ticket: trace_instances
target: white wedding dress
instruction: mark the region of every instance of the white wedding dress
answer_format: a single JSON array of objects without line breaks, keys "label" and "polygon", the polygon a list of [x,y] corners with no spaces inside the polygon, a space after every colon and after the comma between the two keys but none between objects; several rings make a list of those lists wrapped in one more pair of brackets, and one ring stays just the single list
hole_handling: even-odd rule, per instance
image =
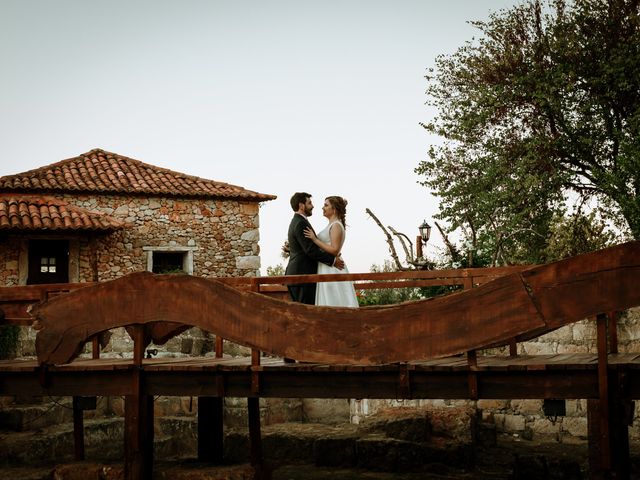
[{"label": "white wedding dress", "polygon": [[[315,305],[324,306],[332,306],[355,307],[359,306],[352,281],[344,281],[342,282],[320,282],[317,284]],[[327,227],[317,234],[318,239],[327,244],[331,244],[330,233],[331,227],[343,229],[343,245],[346,235],[345,229],[340,220],[327,225]],[[338,274],[349,273],[346,266],[341,270],[323,263],[318,263],[318,274]]]}]

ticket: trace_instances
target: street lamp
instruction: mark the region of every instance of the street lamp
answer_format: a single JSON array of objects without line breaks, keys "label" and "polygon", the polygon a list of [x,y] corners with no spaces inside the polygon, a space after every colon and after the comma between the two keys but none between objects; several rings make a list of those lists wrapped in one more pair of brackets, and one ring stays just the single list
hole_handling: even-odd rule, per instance
[{"label": "street lamp", "polygon": [[416,253],[418,258],[421,258],[423,255],[423,251],[422,249],[424,243],[425,247],[430,237],[431,229],[432,227],[424,220],[421,225],[420,224],[418,228],[420,235],[416,239]]}]

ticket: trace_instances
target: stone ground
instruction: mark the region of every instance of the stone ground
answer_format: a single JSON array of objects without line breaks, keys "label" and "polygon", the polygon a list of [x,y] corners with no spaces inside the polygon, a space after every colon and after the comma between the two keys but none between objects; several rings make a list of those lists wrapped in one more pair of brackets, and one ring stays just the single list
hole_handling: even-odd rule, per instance
[{"label": "stone ground", "polygon": [[[389,460],[404,453],[396,451],[390,444],[379,443],[377,447],[382,448],[377,457],[367,458],[362,465],[338,466],[320,466],[309,462],[305,452],[297,452],[293,459],[283,451],[275,459],[271,457],[270,463],[276,463],[272,476],[272,480],[357,480],[500,480],[537,479],[552,480],[556,479],[569,480],[587,478],[587,445],[583,442],[567,444],[525,440],[509,435],[499,435],[494,446],[483,446],[470,450],[453,450],[446,448],[432,453],[441,455],[441,461],[431,458],[427,464],[418,465],[408,457],[410,461],[405,466]],[[97,463],[88,461],[55,466],[44,466],[36,468],[0,468],[0,480],[119,480],[123,478],[122,465],[118,463]],[[156,462],[154,480],[251,480],[254,472],[246,462],[218,467],[203,465],[189,459]],[[299,432],[293,432],[292,439],[284,449],[302,447],[299,438],[309,438],[311,428],[321,436],[327,434],[326,430],[309,425],[303,425]],[[640,456],[635,448],[632,452],[633,472],[632,480],[640,480]],[[266,429],[265,438],[275,438],[282,444],[283,437]],[[264,455],[269,459],[270,448],[266,442]],[[286,425],[287,430],[292,433],[293,425]],[[411,455],[405,450],[404,455]]]},{"label": "stone ground", "polygon": [[[558,443],[555,439],[538,436],[528,440],[516,435],[498,434],[493,424],[482,424],[477,427],[476,443],[472,444],[469,423],[473,411],[463,408],[452,408],[436,417],[401,412],[395,409],[359,425],[348,424],[334,425],[307,423],[281,423],[262,427],[264,458],[273,471],[272,480],[327,480],[331,479],[396,480],[515,480],[532,479],[555,480],[587,479],[588,453],[586,440],[573,437]],[[122,441],[112,441],[124,434],[121,417],[86,422],[87,462],[76,463],[72,461],[72,431],[68,425],[48,427],[34,432],[0,433],[0,480],[122,480]],[[225,466],[212,467],[194,462],[196,447],[196,425],[194,417],[163,417],[156,425],[154,480],[250,480],[254,472],[249,465],[249,441],[246,427],[230,428],[225,431]],[[640,480],[640,445],[632,445],[633,480]],[[181,458],[173,458],[179,451]]]}]

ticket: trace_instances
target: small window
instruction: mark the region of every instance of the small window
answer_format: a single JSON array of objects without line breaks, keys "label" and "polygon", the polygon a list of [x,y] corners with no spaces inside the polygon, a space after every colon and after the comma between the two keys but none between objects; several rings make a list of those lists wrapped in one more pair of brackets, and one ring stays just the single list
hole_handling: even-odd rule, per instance
[{"label": "small window", "polygon": [[56,273],[56,258],[54,257],[41,257],[40,262],[40,272],[43,273]]},{"label": "small window", "polygon": [[185,272],[184,266],[185,260],[185,252],[161,252],[157,251],[153,253],[153,267],[152,269],[153,273],[163,274],[170,273],[176,273]]},{"label": "small window", "polygon": [[69,261],[70,249],[68,240],[48,239],[29,239],[28,244],[28,273],[26,281],[27,285],[54,283],[65,283],[69,282]]},{"label": "small window", "polygon": [[146,255],[147,261],[147,271],[160,274],[171,273],[179,273],[183,272],[187,274],[192,275],[194,271],[193,264],[193,252],[198,248],[194,246],[143,246],[142,248]]}]

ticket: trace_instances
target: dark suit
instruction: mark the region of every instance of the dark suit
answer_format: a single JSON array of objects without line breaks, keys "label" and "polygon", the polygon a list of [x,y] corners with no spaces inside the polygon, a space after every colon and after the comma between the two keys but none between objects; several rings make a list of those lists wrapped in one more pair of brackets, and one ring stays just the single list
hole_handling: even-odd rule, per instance
[{"label": "dark suit", "polygon": [[[317,274],[318,261],[329,265],[333,265],[335,257],[321,249],[311,239],[304,237],[304,229],[311,226],[307,219],[301,215],[296,213],[291,221],[288,232],[289,254],[290,254],[285,274],[290,275]],[[316,283],[306,284],[289,285],[288,287],[292,300],[311,305],[315,304]]]}]

